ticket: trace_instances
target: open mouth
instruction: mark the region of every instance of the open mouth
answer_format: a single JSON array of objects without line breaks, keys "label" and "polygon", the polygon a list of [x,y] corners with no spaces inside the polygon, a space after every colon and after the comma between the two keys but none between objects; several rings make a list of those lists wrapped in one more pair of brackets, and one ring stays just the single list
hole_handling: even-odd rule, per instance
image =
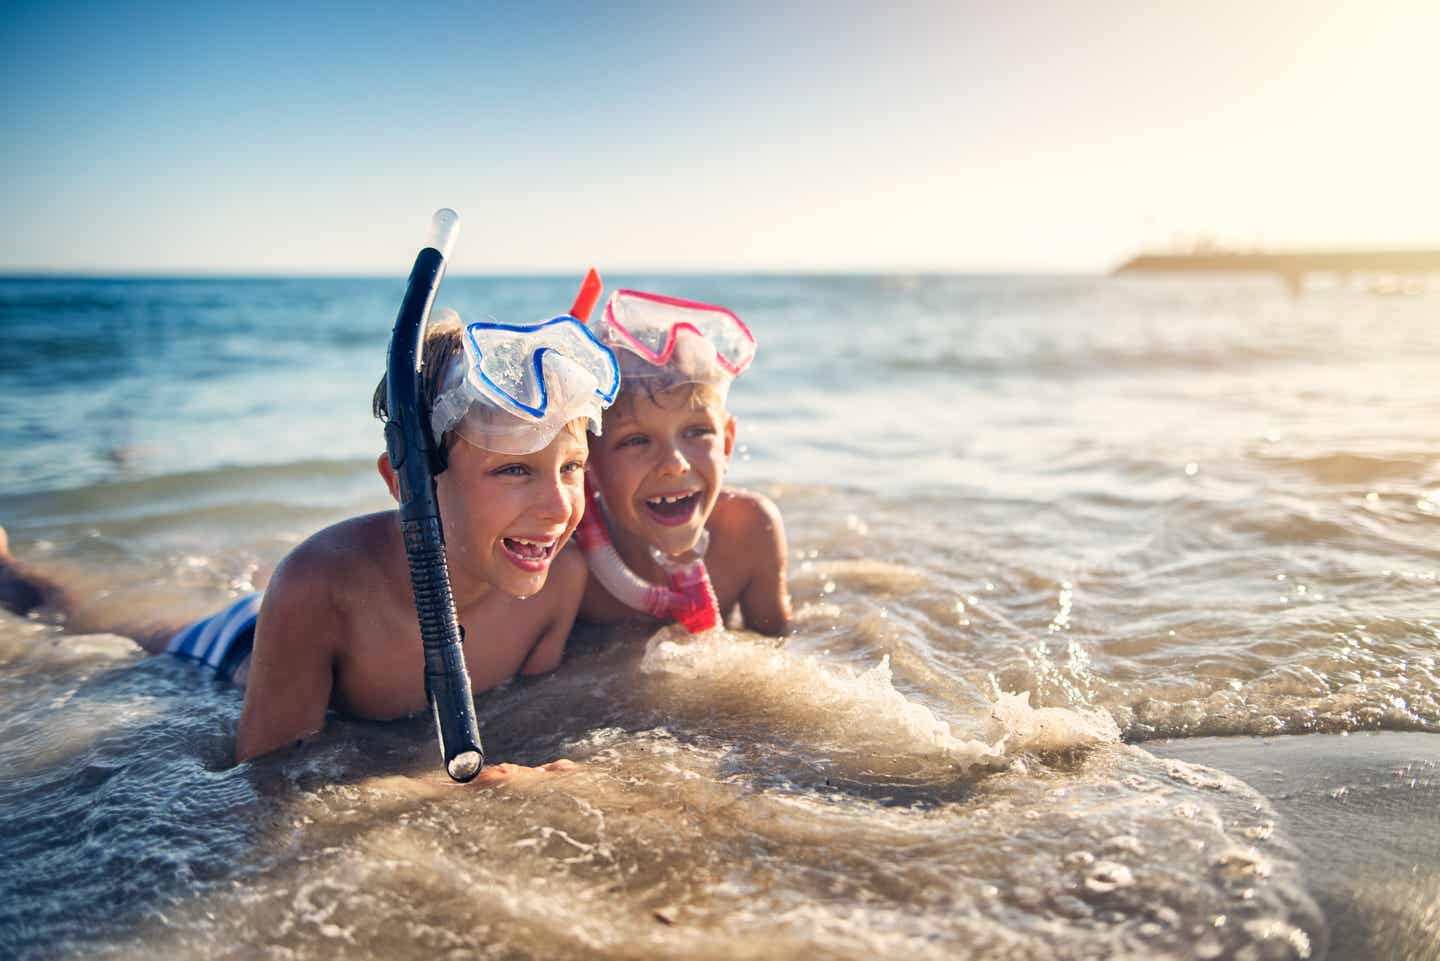
[{"label": "open mouth", "polygon": [[511,560],[523,569],[531,571],[542,570],[551,558],[559,540],[544,541],[511,537],[504,537],[501,544]]},{"label": "open mouth", "polygon": [[690,520],[700,505],[700,492],[692,492],[687,494],[661,495],[645,499],[646,509],[655,520],[667,526],[678,526]]}]

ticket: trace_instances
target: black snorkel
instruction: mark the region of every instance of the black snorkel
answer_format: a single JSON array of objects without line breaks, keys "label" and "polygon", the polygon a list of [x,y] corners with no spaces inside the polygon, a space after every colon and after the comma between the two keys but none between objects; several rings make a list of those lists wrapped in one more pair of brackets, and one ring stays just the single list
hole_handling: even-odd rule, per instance
[{"label": "black snorkel", "polygon": [[435,212],[425,247],[417,255],[392,334],[387,361],[387,422],[385,428],[387,453],[398,480],[400,521],[409,567],[424,653],[426,695],[434,715],[445,770],[457,782],[469,781],[483,769],[484,758],[462,646],[463,634],[454,605],[434,477],[444,469],[430,431],[430,412],[422,391],[423,344],[430,311],[458,230],[458,214],[447,208]]}]

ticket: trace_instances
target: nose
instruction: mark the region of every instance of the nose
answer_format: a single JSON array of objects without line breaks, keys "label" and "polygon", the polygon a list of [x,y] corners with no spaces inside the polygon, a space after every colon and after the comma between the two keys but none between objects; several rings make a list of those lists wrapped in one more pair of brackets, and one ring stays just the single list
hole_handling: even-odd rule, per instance
[{"label": "nose", "polygon": [[547,479],[537,505],[537,517],[548,522],[564,522],[568,520],[572,510],[572,497],[564,478],[557,473]]},{"label": "nose", "polygon": [[678,447],[672,444],[667,447],[662,453],[659,468],[659,476],[681,476],[690,470],[690,464]]}]

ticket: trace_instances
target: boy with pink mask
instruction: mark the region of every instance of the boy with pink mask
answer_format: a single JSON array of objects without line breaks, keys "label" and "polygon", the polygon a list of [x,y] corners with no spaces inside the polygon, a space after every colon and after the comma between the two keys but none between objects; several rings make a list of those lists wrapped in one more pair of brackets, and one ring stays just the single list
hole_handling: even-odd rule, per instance
[{"label": "boy with pink mask", "polygon": [[732,381],[747,368],[755,352],[755,339],[742,320],[724,308],[624,289],[613,293],[600,317],[589,323],[598,340],[614,351],[621,370],[620,393],[603,418],[603,434],[592,439],[588,474],[589,504],[577,536],[592,573],[580,610],[580,619],[604,623],[645,616],[678,622],[694,633],[719,625],[737,610],[745,628],[778,637],[788,630],[792,610],[785,581],[786,539],[778,508],[764,495],[723,485],[735,444],[736,422],[725,406]]}]

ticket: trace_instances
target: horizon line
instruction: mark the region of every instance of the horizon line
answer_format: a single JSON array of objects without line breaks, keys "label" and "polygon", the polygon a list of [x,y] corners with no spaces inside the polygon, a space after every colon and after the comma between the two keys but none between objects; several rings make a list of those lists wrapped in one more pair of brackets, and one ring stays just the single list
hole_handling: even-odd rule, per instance
[{"label": "horizon line", "polygon": [[[703,268],[650,267],[607,270],[610,275],[646,274],[664,276],[709,277],[785,276],[789,277],[830,276],[978,276],[1107,277],[1108,271],[1085,269],[1007,268],[863,267]],[[244,268],[204,270],[189,269],[173,270],[122,268],[73,269],[69,268],[0,268],[0,280],[72,279],[76,280],[205,279],[404,279],[409,272],[326,271],[300,269],[287,272]],[[517,268],[474,271],[446,271],[446,278],[568,278],[583,274],[582,268],[571,271],[545,268]]]}]

